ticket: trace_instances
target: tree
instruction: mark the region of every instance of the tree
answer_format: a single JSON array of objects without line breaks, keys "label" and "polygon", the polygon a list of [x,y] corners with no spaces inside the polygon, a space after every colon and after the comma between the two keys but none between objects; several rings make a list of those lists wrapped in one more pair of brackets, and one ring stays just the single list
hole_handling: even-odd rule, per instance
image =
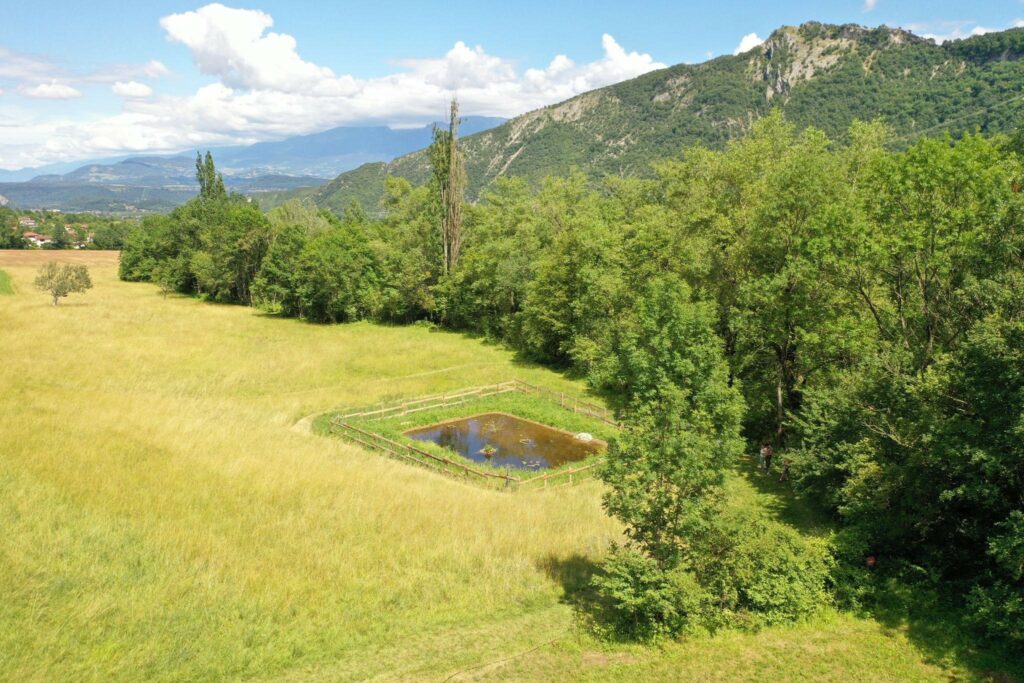
[{"label": "tree", "polygon": [[51,261],[40,268],[34,283],[36,288],[47,292],[51,295],[53,305],[56,306],[61,298],[65,297],[72,293],[84,292],[92,287],[92,282],[86,265],[63,264]]},{"label": "tree", "polygon": [[204,199],[212,199],[225,198],[227,194],[222,174],[216,171],[215,165],[211,153],[207,151],[204,159],[197,151],[196,166],[196,177],[200,187],[200,198]]},{"label": "tree", "polygon": [[443,273],[448,274],[453,270],[459,259],[462,241],[462,209],[467,181],[464,163],[457,139],[459,122],[457,101],[454,97],[451,102],[449,127],[447,131],[435,128],[434,139],[429,151],[434,183],[439,197],[441,211],[440,228],[443,253]]}]

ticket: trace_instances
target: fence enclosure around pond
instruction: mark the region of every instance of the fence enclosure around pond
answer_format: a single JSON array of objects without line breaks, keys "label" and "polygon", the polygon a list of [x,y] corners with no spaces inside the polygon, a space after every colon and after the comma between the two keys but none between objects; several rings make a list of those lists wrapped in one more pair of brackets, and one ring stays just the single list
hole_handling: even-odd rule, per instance
[{"label": "fence enclosure around pond", "polygon": [[510,491],[547,489],[574,484],[592,476],[601,464],[600,460],[578,468],[550,472],[546,474],[522,479],[510,475],[484,471],[454,459],[432,453],[412,445],[400,442],[351,424],[350,420],[381,419],[439,408],[461,405],[471,401],[507,393],[517,392],[535,396],[560,405],[564,409],[593,418],[616,427],[620,426],[613,418],[613,413],[602,406],[565,394],[517,380],[511,380],[496,384],[389,402],[334,416],[330,422],[330,432],[355,443],[406,462],[489,487]]}]

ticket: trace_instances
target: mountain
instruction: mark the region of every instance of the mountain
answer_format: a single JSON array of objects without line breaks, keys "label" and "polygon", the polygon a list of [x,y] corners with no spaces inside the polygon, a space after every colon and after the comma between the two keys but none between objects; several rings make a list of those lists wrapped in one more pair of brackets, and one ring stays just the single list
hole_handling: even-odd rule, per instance
[{"label": "mountain", "polygon": [[[212,151],[230,189],[247,194],[280,193],[298,188],[320,186],[325,179],[370,161],[386,161],[428,145],[432,137],[433,125],[407,129],[391,129],[383,126],[367,127],[341,127],[318,133],[251,145],[216,148]],[[47,170],[45,174],[35,173],[29,181],[23,177],[33,169],[9,172],[0,178],[19,178],[22,182],[0,182],[0,192],[12,205],[24,208],[56,208],[66,210],[130,211],[141,210],[163,211],[183,203],[197,193],[193,155],[133,156],[104,160],[68,168],[68,164],[56,164],[34,170]],[[462,125],[467,132],[476,133],[502,123],[505,119],[468,116]]]},{"label": "mountain", "polygon": [[[977,128],[985,132],[1009,131],[1020,122],[1024,89],[1024,29],[1015,29],[938,45],[901,29],[811,23],[776,30],[764,44],[738,56],[725,56],[697,65],[681,64],[576,97],[561,103],[524,114],[488,131],[462,139],[472,198],[499,175],[519,175],[535,182],[547,174],[564,173],[575,165],[596,178],[607,174],[648,175],[651,161],[677,155],[687,146],[702,145],[717,148],[746,133],[755,119],[778,107],[799,127],[816,126],[835,139],[844,138],[852,121],[883,118],[895,132],[894,146],[904,146],[920,135],[954,134]],[[429,178],[429,163],[424,149],[389,162],[365,165],[345,173],[318,190],[302,192],[322,206],[337,209],[356,197],[369,211],[378,206],[386,175],[400,176],[420,184]]]},{"label": "mountain", "polygon": [[[243,147],[226,147],[212,150],[218,166],[228,173],[276,173],[317,176],[327,178],[369,162],[387,161],[429,145],[432,139],[433,124],[414,128],[392,129],[384,126],[364,127],[340,127],[309,135],[295,136],[282,141],[258,143]],[[464,119],[461,125],[467,135],[487,130],[505,122],[502,118],[470,116]]]},{"label": "mountain", "polygon": [[[91,164],[62,175],[43,175],[22,183],[0,183],[0,193],[14,206],[21,208],[49,208],[70,211],[109,211],[113,212],[166,211],[196,196],[195,161],[193,157],[132,157],[115,164]],[[229,189],[244,193],[288,190],[321,183],[322,179],[310,176],[265,175],[245,176],[225,176],[225,182]]]}]

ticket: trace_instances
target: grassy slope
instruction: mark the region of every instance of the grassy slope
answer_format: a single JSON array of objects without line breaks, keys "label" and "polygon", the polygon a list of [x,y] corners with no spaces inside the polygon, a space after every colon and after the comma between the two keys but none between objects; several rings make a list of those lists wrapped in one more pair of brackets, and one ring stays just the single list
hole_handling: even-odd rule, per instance
[{"label": "grassy slope", "polygon": [[[0,305],[0,415],[0,680],[97,680],[263,678],[338,680],[376,677],[435,680],[467,668],[466,678],[621,679],[650,678],[948,680],[950,670],[971,677],[976,672],[956,655],[936,656],[904,629],[847,616],[827,615],[811,624],[650,648],[604,648],[572,630],[571,593],[619,531],[600,511],[598,485],[514,496],[478,489],[290,428],[296,418],[334,406],[363,404],[391,396],[421,394],[519,377],[558,389],[580,390],[552,373],[518,364],[507,352],[458,335],[361,324],[325,328],[263,316],[251,310],[159,296],[154,286],[118,283],[110,254],[91,253],[96,289],[54,307],[27,286],[44,254],[0,252],[0,266],[12,275],[18,293]],[[736,500],[770,505],[779,495],[738,476],[733,484]],[[489,663],[555,641],[498,666]]]}]

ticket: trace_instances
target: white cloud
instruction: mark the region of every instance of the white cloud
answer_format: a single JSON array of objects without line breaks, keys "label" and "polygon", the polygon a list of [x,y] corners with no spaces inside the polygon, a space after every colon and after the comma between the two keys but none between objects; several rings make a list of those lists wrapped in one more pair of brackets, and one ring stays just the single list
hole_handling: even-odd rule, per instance
[{"label": "white cloud", "polygon": [[863,12],[867,13],[872,11],[876,8],[877,0],[864,0],[863,8]]},{"label": "white cloud", "polygon": [[144,84],[134,81],[117,81],[112,86],[113,93],[119,96],[127,98],[145,98],[151,96],[153,92],[152,88]]},{"label": "white cloud", "polygon": [[162,62],[155,60],[151,60],[144,64],[116,64],[103,67],[94,72],[81,77],[80,80],[93,83],[114,83],[120,81],[130,81],[138,79],[145,79],[154,80],[171,75],[169,70]]},{"label": "white cloud", "polygon": [[191,50],[195,62],[202,73],[219,77],[226,86],[233,87],[299,92],[318,87],[335,78],[332,71],[301,59],[296,51],[296,41],[292,36],[267,31],[273,24],[272,16],[261,11],[230,8],[215,2],[196,10],[164,17],[160,21],[170,40],[182,43]]},{"label": "white cloud", "polygon": [[[1006,29],[986,27],[967,20],[946,20],[928,22],[912,23],[907,26],[908,30],[924,38],[930,39],[940,44],[954,40],[958,40],[1000,31]],[[1015,28],[1024,27],[1024,20],[1018,18],[1007,28]]]},{"label": "white cloud", "polygon": [[0,46],[0,78],[6,78],[19,80],[48,78],[56,74],[57,68],[53,63],[41,57],[21,54]]},{"label": "white cloud", "polygon": [[755,33],[750,33],[743,36],[739,44],[732,54],[734,55],[738,55],[746,52],[762,44],[765,41]]},{"label": "white cloud", "polygon": [[247,143],[322,130],[330,127],[374,122],[395,126],[421,125],[444,116],[450,96],[458,96],[464,115],[513,116],[664,67],[647,54],[625,51],[610,34],[602,36],[603,58],[579,65],[566,55],[556,55],[545,68],[518,69],[516,63],[460,41],[441,57],[396,60],[397,73],[370,79],[360,79],[302,59],[293,36],[271,32],[273,17],[259,10],[234,9],[215,3],[197,10],[165,17],[160,21],[170,40],[186,45],[201,72],[219,79],[188,96],[126,100],[122,114],[89,122],[27,122],[21,126],[18,146],[0,125],[0,166],[13,168],[124,152],[173,151],[204,146]]},{"label": "white cloud", "polygon": [[54,80],[48,83],[41,83],[34,86],[25,86],[20,91],[23,96],[38,99],[71,99],[80,97],[82,93],[73,87]]}]

